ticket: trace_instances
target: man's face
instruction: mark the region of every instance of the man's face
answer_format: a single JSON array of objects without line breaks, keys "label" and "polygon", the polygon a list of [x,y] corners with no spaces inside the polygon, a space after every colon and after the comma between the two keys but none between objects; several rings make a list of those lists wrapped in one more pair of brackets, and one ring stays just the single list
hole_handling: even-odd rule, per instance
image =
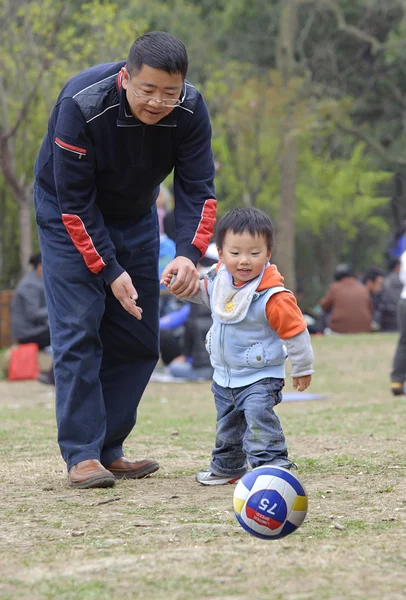
[{"label": "man's face", "polygon": [[384,277],[382,276],[378,276],[373,284],[372,293],[377,294],[381,292],[383,285],[384,281]]},{"label": "man's face", "polygon": [[131,77],[126,68],[122,69],[122,85],[126,92],[126,97],[132,113],[137,118],[142,122],[149,125],[156,124],[174,110],[174,106],[166,106],[164,101],[169,104],[174,102],[180,98],[182,94],[184,81],[181,74],[170,74],[164,71],[144,65],[138,73],[134,72]]},{"label": "man's face", "polygon": [[366,286],[371,295],[378,294],[382,289],[384,281],[384,277],[382,276],[377,276],[375,280],[375,281],[370,280],[366,282]]}]

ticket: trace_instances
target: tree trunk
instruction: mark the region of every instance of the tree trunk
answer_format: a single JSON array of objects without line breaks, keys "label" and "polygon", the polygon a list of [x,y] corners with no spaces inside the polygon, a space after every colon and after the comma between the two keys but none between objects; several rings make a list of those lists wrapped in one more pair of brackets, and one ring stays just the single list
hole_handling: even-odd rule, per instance
[{"label": "tree trunk", "polygon": [[332,282],[335,268],[337,266],[338,258],[336,254],[335,249],[332,244],[330,240],[323,239],[316,242],[316,258],[320,266],[320,279],[322,284],[326,286]]},{"label": "tree trunk", "polygon": [[[281,192],[277,228],[277,249],[276,253],[277,263],[285,279],[285,285],[294,292],[296,285],[295,254],[295,232],[296,196],[297,162],[298,154],[297,141],[293,133],[294,126],[293,119],[293,107],[288,108],[288,113],[283,126],[283,150],[280,158]],[[297,7],[296,0],[285,0],[281,5],[280,31],[277,55],[278,68],[282,76],[283,87],[287,87],[294,72],[295,62],[294,56],[295,38],[297,26]]]},{"label": "tree trunk", "polygon": [[255,206],[255,203],[252,202],[251,196],[250,192],[246,191],[243,194],[243,202],[245,207],[249,208]]},{"label": "tree trunk", "polygon": [[20,243],[19,252],[21,273],[24,274],[28,272],[29,268],[28,262],[32,252],[32,235],[31,210],[32,186],[22,183],[18,176],[15,164],[14,146],[11,141],[10,137],[0,129],[0,169],[8,186],[10,189],[19,207],[19,223]]},{"label": "tree trunk", "polygon": [[32,234],[31,211],[31,203],[27,192],[23,197],[19,199],[19,225],[20,239],[19,252],[21,273],[26,274],[29,270],[29,260],[32,253]]},{"label": "tree trunk", "polygon": [[277,263],[279,268],[285,279],[285,284],[290,290],[295,291],[296,285],[295,252],[295,237],[296,229],[295,225],[296,203],[296,197],[295,192],[296,188],[297,168],[297,140],[291,135],[286,134],[282,153],[280,161],[281,183],[281,194],[278,221],[276,246],[277,250]]}]

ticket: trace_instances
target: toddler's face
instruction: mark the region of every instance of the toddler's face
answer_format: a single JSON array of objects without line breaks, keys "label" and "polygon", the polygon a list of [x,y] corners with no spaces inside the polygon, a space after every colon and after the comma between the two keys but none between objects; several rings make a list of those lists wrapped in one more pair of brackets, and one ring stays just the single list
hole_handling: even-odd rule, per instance
[{"label": "toddler's face", "polygon": [[271,257],[271,251],[267,249],[267,244],[265,238],[257,235],[253,236],[248,232],[244,232],[239,234],[228,231],[225,235],[222,249],[218,248],[219,257],[233,278],[234,283],[245,283],[258,276]]}]

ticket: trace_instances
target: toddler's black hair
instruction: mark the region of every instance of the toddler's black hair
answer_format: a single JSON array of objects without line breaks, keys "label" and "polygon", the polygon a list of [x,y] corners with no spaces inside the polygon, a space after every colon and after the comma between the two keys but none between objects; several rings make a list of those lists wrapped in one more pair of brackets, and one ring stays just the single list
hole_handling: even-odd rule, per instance
[{"label": "toddler's black hair", "polygon": [[226,234],[229,230],[236,234],[240,234],[248,231],[252,236],[260,236],[265,238],[268,250],[272,251],[274,243],[274,226],[270,217],[262,210],[255,208],[235,208],[223,216],[219,221],[216,230],[216,245],[221,249],[223,248],[224,240]]}]

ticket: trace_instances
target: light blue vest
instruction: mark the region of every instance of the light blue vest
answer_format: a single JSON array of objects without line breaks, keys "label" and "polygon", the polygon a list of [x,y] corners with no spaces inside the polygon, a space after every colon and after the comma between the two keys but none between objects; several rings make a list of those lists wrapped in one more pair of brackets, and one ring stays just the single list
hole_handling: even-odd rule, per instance
[{"label": "light blue vest", "polygon": [[[287,357],[287,351],[282,341],[270,326],[266,316],[266,304],[271,296],[282,291],[290,291],[280,286],[259,292],[254,292],[253,298],[244,318],[237,323],[226,323],[217,318],[212,309],[213,324],[206,337],[206,348],[209,353],[212,366],[214,370],[213,380],[223,387],[237,388],[249,385],[259,380],[270,377],[283,379],[285,375],[285,361]],[[208,292],[211,297],[215,279],[208,279]]]}]

